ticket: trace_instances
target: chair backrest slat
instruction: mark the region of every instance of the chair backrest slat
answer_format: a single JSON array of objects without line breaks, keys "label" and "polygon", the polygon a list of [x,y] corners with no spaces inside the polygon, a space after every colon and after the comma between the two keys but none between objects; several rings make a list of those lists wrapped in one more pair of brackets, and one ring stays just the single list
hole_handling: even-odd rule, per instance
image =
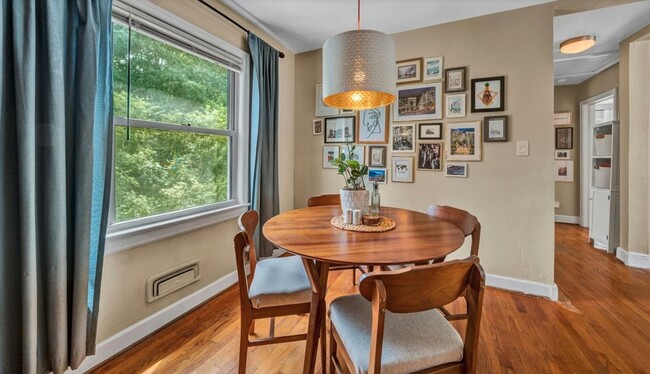
[{"label": "chair backrest slat", "polygon": [[244,237],[248,246],[249,259],[250,265],[250,271],[251,275],[254,275],[257,260],[256,256],[256,252],[254,240],[254,236],[259,220],[259,214],[254,210],[250,210],[241,214],[239,218],[238,222],[240,229],[244,234]]},{"label": "chair backrest slat", "polygon": [[249,246],[246,236],[248,235],[243,231],[239,231],[234,238],[234,246],[238,279],[240,299],[242,307],[246,306],[250,307],[250,303],[248,290],[249,286],[245,266],[245,261],[244,254]]},{"label": "chair backrest slat", "polygon": [[428,213],[433,216],[442,219],[455,225],[462,231],[465,237],[472,235],[472,241],[470,253],[473,255],[478,256],[480,238],[481,226],[476,217],[464,210],[448,206],[431,205],[428,209]]},{"label": "chair backrest slat", "polygon": [[310,197],[307,201],[307,207],[323,206],[336,205],[340,205],[340,194],[327,194],[325,195],[316,196]]}]

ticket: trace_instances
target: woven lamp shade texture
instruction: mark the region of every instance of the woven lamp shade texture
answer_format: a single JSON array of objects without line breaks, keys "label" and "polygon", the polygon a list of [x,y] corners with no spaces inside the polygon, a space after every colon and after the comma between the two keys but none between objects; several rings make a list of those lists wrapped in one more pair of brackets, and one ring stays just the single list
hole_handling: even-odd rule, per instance
[{"label": "woven lamp shade texture", "polygon": [[323,47],[323,95],[325,104],[332,107],[358,110],[374,108],[388,105],[395,101],[395,46],[392,37],[383,33],[372,30],[356,30],[342,33],[334,36],[327,40]]}]

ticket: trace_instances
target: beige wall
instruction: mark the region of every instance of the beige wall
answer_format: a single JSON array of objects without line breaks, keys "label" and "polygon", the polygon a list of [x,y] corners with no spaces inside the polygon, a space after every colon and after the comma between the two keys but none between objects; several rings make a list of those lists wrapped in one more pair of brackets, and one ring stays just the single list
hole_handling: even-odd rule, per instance
[{"label": "beige wall", "polygon": [[[438,172],[415,172],[415,183],[389,183],[380,187],[383,204],[423,211],[432,203],[451,205],[467,209],[478,217],[483,226],[481,242],[481,261],[489,273],[551,284],[553,280],[554,238],[553,213],[554,190],[552,153],[554,135],[551,127],[553,112],[552,21],[553,5],[546,4],[402,33],[394,35],[398,60],[407,58],[444,56],[444,67],[467,66],[468,78],[506,75],[506,110],[510,123],[510,141],[506,143],[487,143],[483,145],[483,162],[469,162],[469,179],[449,178]],[[314,115],[314,86],[321,82],[321,51],[313,51],[296,55],[296,91],[295,206],[304,206],[308,196],[325,193],[336,193],[343,183],[334,170],[324,170],[321,166],[322,136],[312,136],[311,125]],[[515,140],[528,140],[530,144],[530,157],[515,157]],[[459,121],[480,121],[485,115],[471,114],[468,108],[468,117]],[[446,119],[442,123],[460,122]]]},{"label": "beige wall", "polygon": [[[574,160],[574,182],[555,182],[555,201],[559,203],[560,207],[555,209],[555,215],[574,216],[579,216],[580,200],[579,202],[580,184],[580,131],[579,111],[580,91],[580,85],[566,85],[564,86],[556,86],[554,90],[554,112],[571,112],[571,125],[574,131],[573,136],[574,138],[573,147],[570,151],[572,160]],[[549,156],[554,158],[554,155]],[[552,124],[551,127],[555,128]]]},{"label": "beige wall", "polygon": [[[236,219],[227,222],[121,252],[106,256],[105,260],[100,305],[98,332],[98,341],[102,341],[184,297],[210,284],[235,270],[232,239],[237,230]],[[279,109],[279,162],[282,166],[279,173],[280,193],[280,206],[282,210],[293,209],[294,97],[294,54],[219,3],[213,1],[213,5],[226,12],[278,49],[284,52],[286,57],[280,60],[279,74],[280,78]],[[245,34],[210,11],[198,2],[190,0],[152,0],[153,3],[210,32],[236,47],[248,51]],[[200,259],[201,280],[179,291],[151,303],[145,301],[145,280],[152,275],[177,265],[195,259]]]},{"label": "beige wall", "polygon": [[580,84],[580,101],[590,98],[612,89],[618,87],[619,83],[619,70],[620,72],[619,64],[617,63],[589,79]]}]

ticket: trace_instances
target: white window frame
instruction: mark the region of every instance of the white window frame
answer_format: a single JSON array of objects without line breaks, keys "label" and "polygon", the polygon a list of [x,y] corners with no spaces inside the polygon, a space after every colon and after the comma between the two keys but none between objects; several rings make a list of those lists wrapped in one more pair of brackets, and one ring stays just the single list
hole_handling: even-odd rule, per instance
[{"label": "white window frame", "polygon": [[[226,135],[231,137],[229,149],[229,199],[225,201],[141,218],[118,223],[110,223],[107,230],[105,256],[115,253],[236,218],[248,208],[248,192],[249,128],[249,61],[248,54],[211,34],[164,10],[148,2],[140,0],[115,0],[113,6],[113,11],[122,13],[126,12],[145,15],[149,21],[155,20],[155,26],[172,34],[180,30],[194,38],[182,40],[198,50],[207,49],[211,52],[222,53],[229,57],[238,59],[238,73],[230,73],[230,87],[229,102],[233,109],[230,114],[228,130],[223,130],[194,127],[190,130],[178,125],[130,119],[129,123],[130,127],[158,128],[163,130],[186,131],[219,135]],[[126,125],[126,119],[122,117],[113,117],[115,125]],[[111,216],[114,212],[114,185],[111,185]]]}]

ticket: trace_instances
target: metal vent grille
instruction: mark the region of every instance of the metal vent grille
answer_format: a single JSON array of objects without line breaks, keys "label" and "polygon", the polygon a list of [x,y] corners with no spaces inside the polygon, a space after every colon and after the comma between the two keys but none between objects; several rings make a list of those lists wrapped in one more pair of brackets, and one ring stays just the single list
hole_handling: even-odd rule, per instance
[{"label": "metal vent grille", "polygon": [[147,293],[146,298],[149,303],[189,285],[199,280],[200,279],[199,260],[195,260],[178,265],[173,268],[164,271],[148,278],[146,287]]}]

